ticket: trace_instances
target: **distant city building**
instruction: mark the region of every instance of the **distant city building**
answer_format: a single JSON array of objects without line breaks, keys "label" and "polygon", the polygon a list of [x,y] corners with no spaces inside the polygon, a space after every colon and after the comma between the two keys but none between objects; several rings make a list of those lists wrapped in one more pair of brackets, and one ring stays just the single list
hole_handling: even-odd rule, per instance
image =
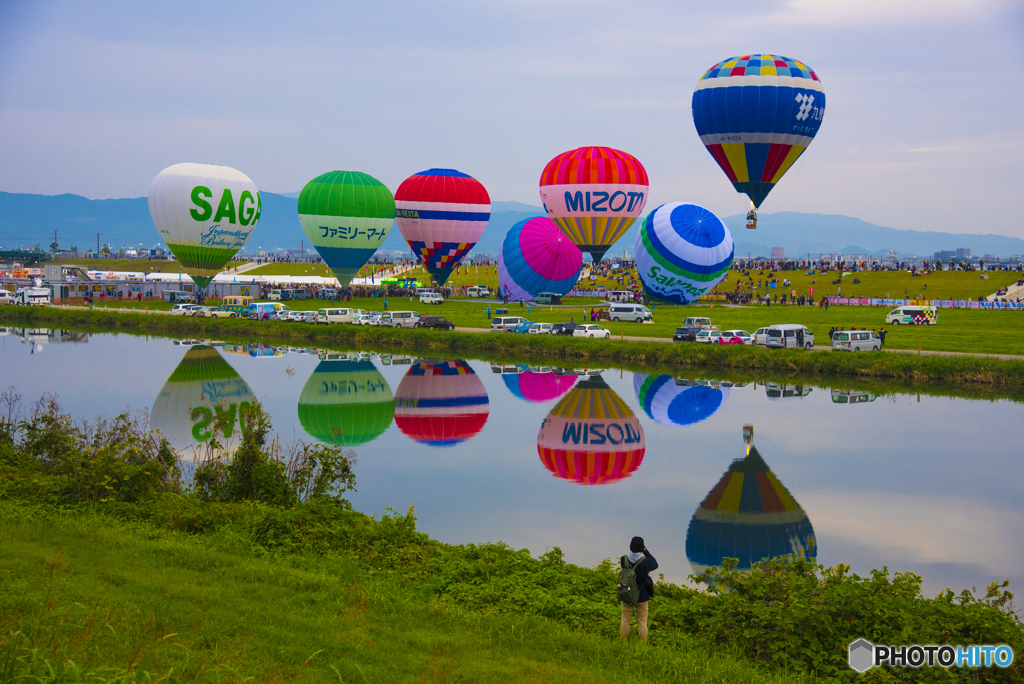
[{"label": "distant city building", "polygon": [[780,260],[785,259],[785,248],[782,246],[773,246],[771,249],[771,256],[772,260]]},{"label": "distant city building", "polygon": [[948,261],[956,258],[958,253],[954,250],[943,250],[935,252],[934,257],[937,260],[944,261]]},{"label": "distant city building", "polygon": [[971,250],[968,248],[957,248],[955,258],[960,259],[971,259]]}]

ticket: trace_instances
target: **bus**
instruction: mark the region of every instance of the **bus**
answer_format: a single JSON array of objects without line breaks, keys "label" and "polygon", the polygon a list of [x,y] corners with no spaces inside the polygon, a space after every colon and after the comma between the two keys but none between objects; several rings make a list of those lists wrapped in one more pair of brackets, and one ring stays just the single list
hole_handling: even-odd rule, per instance
[{"label": "bus", "polygon": [[254,298],[250,296],[225,296],[222,302],[222,306],[230,311],[235,313],[240,316],[248,313],[249,306],[254,303]]}]

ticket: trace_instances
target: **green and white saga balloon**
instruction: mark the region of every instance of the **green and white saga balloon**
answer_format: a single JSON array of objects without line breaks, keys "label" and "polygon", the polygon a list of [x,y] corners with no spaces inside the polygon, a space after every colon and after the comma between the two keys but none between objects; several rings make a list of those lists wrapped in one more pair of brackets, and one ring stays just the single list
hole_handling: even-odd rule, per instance
[{"label": "green and white saga balloon", "polygon": [[392,423],[395,412],[395,398],[386,380],[369,360],[326,360],[319,363],[302,390],[298,405],[298,416],[302,428],[318,441],[352,447],[369,442],[383,434]]},{"label": "green and white saga balloon", "polygon": [[233,168],[209,164],[181,163],[166,168],[155,177],[150,188],[148,200],[152,220],[167,246],[200,289],[204,289],[242,247],[258,223],[261,210],[261,201],[257,187],[246,175]]},{"label": "green and white saga balloon", "polygon": [[307,236],[338,280],[341,286],[347,285],[385,240],[395,221],[395,201],[392,193],[382,182],[365,173],[350,171],[332,171],[314,178],[305,185],[299,195],[297,207],[300,221]]}]

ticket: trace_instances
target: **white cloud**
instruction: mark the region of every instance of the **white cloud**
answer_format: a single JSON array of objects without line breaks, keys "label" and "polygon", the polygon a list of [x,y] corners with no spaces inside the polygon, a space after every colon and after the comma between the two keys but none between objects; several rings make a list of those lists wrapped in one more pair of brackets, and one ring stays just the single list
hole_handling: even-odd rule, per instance
[{"label": "white cloud", "polygon": [[775,15],[775,19],[791,23],[833,26],[849,26],[853,24],[865,24],[878,27],[890,24],[913,22],[922,22],[926,23],[975,18],[991,14],[1010,5],[1002,0],[790,0],[784,10]]}]

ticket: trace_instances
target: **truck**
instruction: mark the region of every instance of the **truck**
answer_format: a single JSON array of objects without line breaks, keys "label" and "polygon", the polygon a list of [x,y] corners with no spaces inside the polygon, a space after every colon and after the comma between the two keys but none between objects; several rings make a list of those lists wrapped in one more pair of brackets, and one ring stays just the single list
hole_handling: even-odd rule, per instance
[{"label": "truck", "polygon": [[25,288],[19,288],[15,293],[15,304],[20,305],[48,306],[50,303],[50,298],[51,294],[49,288],[37,287],[27,287]]}]

